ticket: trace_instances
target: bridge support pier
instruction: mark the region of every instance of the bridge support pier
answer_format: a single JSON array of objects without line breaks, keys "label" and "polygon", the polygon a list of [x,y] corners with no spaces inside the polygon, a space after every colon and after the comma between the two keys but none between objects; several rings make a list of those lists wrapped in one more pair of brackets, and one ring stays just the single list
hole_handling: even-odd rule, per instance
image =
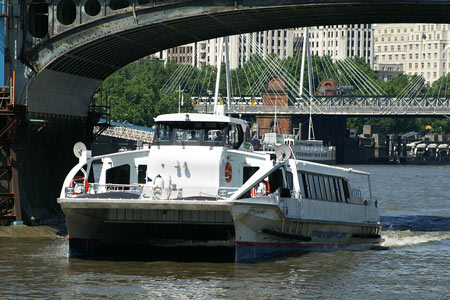
[{"label": "bridge support pier", "polygon": [[67,173],[78,161],[73,154],[73,146],[77,141],[89,142],[92,134],[92,128],[86,118],[76,117],[62,117],[47,115],[36,115],[17,126],[12,147],[15,158],[13,162],[18,175],[17,180],[18,186],[17,190],[20,190],[20,202],[21,210],[15,214],[21,213],[21,217],[25,224],[37,223],[44,224],[57,222],[59,217],[63,216],[56,199],[59,195],[63,181]]}]

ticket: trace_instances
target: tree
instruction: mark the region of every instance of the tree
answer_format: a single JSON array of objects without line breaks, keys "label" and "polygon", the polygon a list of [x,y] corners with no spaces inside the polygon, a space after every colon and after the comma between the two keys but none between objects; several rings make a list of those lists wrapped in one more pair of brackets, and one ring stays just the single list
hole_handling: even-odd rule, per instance
[{"label": "tree", "polygon": [[[168,96],[160,93],[160,89],[175,70],[177,65],[169,62],[166,66],[161,62],[148,59],[143,59],[139,61],[128,65],[115,72],[104,81],[103,88],[103,96],[108,99],[111,107],[111,119],[117,121],[122,122],[127,121],[133,124],[147,126],[152,126],[154,122],[154,118],[160,114],[178,112],[178,92]],[[193,111],[193,107],[188,95],[185,95],[185,99],[189,99],[183,107],[183,111]],[[94,95],[94,100],[98,101],[99,95]]]}]

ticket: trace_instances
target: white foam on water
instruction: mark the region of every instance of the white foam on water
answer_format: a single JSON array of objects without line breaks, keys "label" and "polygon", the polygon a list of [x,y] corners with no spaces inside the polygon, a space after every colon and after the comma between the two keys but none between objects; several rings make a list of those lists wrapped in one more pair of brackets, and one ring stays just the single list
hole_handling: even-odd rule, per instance
[{"label": "white foam on water", "polygon": [[411,246],[426,243],[450,239],[450,232],[445,231],[443,232],[419,232],[407,230],[407,231],[382,231],[382,237],[384,241],[381,246],[388,247],[394,247]]}]

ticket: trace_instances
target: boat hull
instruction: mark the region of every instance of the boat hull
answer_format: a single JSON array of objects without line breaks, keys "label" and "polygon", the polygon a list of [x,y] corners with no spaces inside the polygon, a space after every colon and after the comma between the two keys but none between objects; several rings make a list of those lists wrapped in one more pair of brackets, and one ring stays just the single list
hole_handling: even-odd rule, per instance
[{"label": "boat hull", "polygon": [[[273,197],[259,197],[235,202],[231,201],[163,201],[123,200],[63,199],[59,201],[66,216],[69,236],[69,257],[96,257],[109,254],[128,255],[149,258],[164,257],[172,251],[179,256],[203,253],[200,249],[207,249],[206,254],[218,252],[221,258],[223,250],[227,249],[227,258],[238,262],[261,259],[291,252],[350,250],[365,250],[379,247],[381,240],[379,235],[381,229],[378,221],[366,222],[370,219],[376,220],[378,215],[373,215],[375,208],[363,205],[341,204],[332,204],[321,201],[299,201],[293,197],[274,201]],[[302,213],[309,213],[310,218],[315,210],[322,216],[326,216],[323,205],[337,205],[329,209],[327,220],[313,220],[299,214],[296,208],[301,203]],[[349,212],[348,219],[356,219],[351,217],[351,213],[365,216],[355,223],[343,222],[346,218],[343,212]],[[288,210],[299,217],[289,217]],[[285,207],[279,203],[288,203]]]},{"label": "boat hull", "polygon": [[104,200],[97,203],[90,203],[91,207],[83,207],[83,200],[67,200],[61,202],[66,218],[69,237],[69,257],[87,257],[108,254],[144,254],[148,257],[160,254],[159,248],[192,247],[204,248],[211,247],[234,249],[234,226],[231,215],[226,205],[206,203],[206,205],[197,205],[196,210],[192,210],[192,203],[178,204],[167,204],[160,200],[158,204],[150,203],[141,203],[137,206],[132,204],[133,200],[112,201]]},{"label": "boat hull", "polygon": [[285,218],[277,205],[260,205],[256,207],[250,204],[233,207],[232,215],[235,223],[236,239],[236,250],[235,257],[236,261],[246,261],[270,257],[289,252],[299,252],[349,250],[366,250],[380,247],[382,240],[380,236],[381,226],[377,223],[354,223],[338,221],[295,219]]}]

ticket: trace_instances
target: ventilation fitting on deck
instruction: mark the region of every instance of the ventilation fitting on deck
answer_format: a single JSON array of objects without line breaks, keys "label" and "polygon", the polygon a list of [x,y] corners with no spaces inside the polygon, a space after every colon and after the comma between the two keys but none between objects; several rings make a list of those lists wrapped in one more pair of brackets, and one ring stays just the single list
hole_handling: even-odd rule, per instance
[{"label": "ventilation fitting on deck", "polygon": [[76,17],[76,6],[72,0],[63,0],[57,4],[57,18],[60,23],[64,25],[69,25],[73,23],[75,21]]},{"label": "ventilation fitting on deck", "polygon": [[111,0],[109,6],[112,10],[116,10],[120,9],[127,8],[130,4],[128,0]]},{"label": "ventilation fitting on deck", "polygon": [[37,38],[41,38],[45,36],[48,32],[48,4],[43,0],[35,0],[30,3],[29,8],[29,31],[32,36]]},{"label": "ventilation fitting on deck", "polygon": [[99,14],[101,10],[101,6],[98,0],[88,0],[85,4],[84,8],[87,15],[88,14],[90,16],[95,16]]}]

